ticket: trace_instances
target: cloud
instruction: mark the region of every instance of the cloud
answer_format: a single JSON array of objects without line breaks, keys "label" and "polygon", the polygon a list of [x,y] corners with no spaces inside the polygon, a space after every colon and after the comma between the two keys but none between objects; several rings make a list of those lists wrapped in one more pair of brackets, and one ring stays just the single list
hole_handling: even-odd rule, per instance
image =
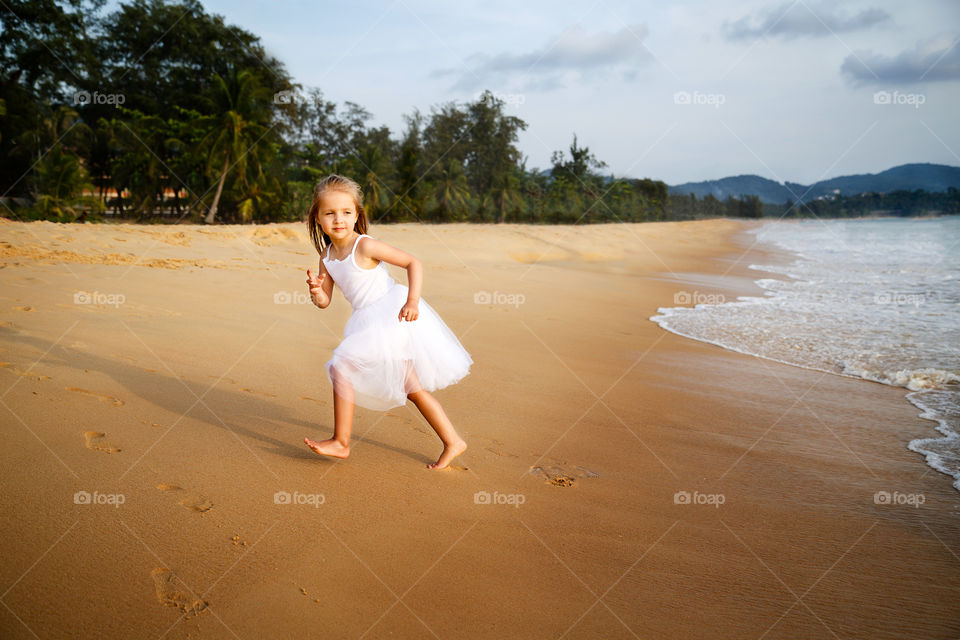
[{"label": "cloud", "polygon": [[876,83],[892,83],[907,84],[925,81],[947,81],[960,79],[960,33],[944,33],[923,41],[919,41],[912,50],[903,51],[894,57],[889,57],[867,51],[860,51],[846,57],[841,67],[841,72],[847,75],[855,84]]},{"label": "cloud", "polygon": [[884,10],[873,8],[865,9],[853,16],[845,17],[837,12],[835,8],[825,3],[813,6],[807,3],[794,1],[760,10],[755,16],[745,16],[733,22],[724,21],[723,31],[726,38],[733,41],[764,36],[777,36],[787,40],[804,36],[819,37],[827,35],[864,29],[889,20],[890,16]]},{"label": "cloud", "polygon": [[563,87],[565,78],[575,73],[581,82],[591,82],[615,73],[620,77],[631,77],[630,72],[654,59],[643,43],[648,33],[644,25],[626,26],[615,32],[585,33],[578,24],[562,31],[558,36],[537,49],[524,53],[475,54],[467,58],[462,66],[434,70],[430,75],[434,77],[457,76],[457,81],[451,89],[458,90],[475,90],[481,88],[501,89],[524,80],[523,89],[545,90]]}]

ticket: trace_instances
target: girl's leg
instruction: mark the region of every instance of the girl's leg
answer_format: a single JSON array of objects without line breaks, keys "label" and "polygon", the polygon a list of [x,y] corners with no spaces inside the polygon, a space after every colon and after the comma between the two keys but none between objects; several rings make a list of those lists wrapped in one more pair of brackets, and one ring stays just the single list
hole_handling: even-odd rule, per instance
[{"label": "girl's leg", "polygon": [[350,450],[349,444],[351,435],[354,410],[352,388],[344,378],[338,375],[336,369],[332,368],[334,380],[334,413],[335,421],[333,438],[321,441],[314,441],[304,437],[304,441],[310,449],[319,454],[340,458],[345,458],[349,456]]},{"label": "girl's leg", "polygon": [[407,394],[407,396],[415,405],[443,442],[444,448],[439,458],[435,463],[427,466],[432,469],[441,469],[447,467],[451,461],[466,450],[467,444],[457,433],[452,424],[447,417],[440,403],[428,392],[423,390]]}]

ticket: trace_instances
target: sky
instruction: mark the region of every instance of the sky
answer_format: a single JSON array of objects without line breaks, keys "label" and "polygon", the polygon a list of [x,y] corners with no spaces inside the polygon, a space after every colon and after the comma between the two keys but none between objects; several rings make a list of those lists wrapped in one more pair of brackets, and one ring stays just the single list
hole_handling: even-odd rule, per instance
[{"label": "sky", "polygon": [[502,2],[498,0],[435,2],[415,0],[358,1],[347,3],[301,0],[201,0],[206,10],[259,36],[267,52],[283,62],[296,83],[321,89],[327,101],[358,103],[373,114],[371,126],[387,125],[397,138],[405,125],[404,114],[427,113],[446,102],[472,102],[487,88],[506,102],[506,111],[528,123],[517,142],[529,168],[549,168],[552,151],[567,150],[574,137],[607,165],[604,174],[657,179],[673,184],[747,174],[806,184],[841,175],[878,172],[903,163],[928,162],[960,166],[960,2],[953,0],[868,0],[864,1],[764,0],[745,2],[600,0]]}]

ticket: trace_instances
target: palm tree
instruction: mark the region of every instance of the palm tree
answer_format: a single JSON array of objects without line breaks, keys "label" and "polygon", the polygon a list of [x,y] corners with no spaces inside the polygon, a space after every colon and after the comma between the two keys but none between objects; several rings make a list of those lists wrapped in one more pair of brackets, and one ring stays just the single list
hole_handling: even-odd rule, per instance
[{"label": "palm tree", "polygon": [[557,223],[577,222],[584,214],[582,210],[584,204],[581,194],[581,190],[566,177],[562,174],[553,180],[547,191],[547,205],[549,209],[550,222]]},{"label": "palm tree", "polygon": [[[247,163],[248,175],[244,177],[243,182],[245,186],[244,192],[239,200],[237,209],[242,223],[248,223],[255,219],[273,219],[285,202],[284,189],[279,177],[280,172],[276,167],[264,166],[260,163]],[[278,145],[270,143],[265,154],[276,157],[278,150]]]},{"label": "palm tree", "polygon": [[74,205],[82,200],[82,192],[91,186],[87,172],[79,160],[89,143],[90,128],[78,120],[78,112],[62,105],[51,113],[39,119],[37,128],[20,136],[21,145],[37,158],[34,164],[34,175],[32,179],[37,210],[44,215],[55,214],[60,218],[78,213]]},{"label": "palm tree", "polygon": [[76,204],[84,200],[81,194],[83,190],[91,186],[87,173],[76,156],[64,151],[60,145],[55,145],[36,166],[36,178],[38,189],[36,208],[46,216],[54,214],[60,219],[73,219],[66,216],[76,217],[79,213]]},{"label": "palm tree", "polygon": [[515,171],[510,171],[502,176],[497,182],[493,191],[493,201],[499,212],[498,222],[503,223],[506,219],[506,213],[509,208],[518,209],[522,207],[524,203],[519,190],[519,179]]},{"label": "palm tree", "polygon": [[200,142],[200,151],[206,151],[208,173],[212,172],[215,166],[222,166],[216,191],[212,204],[204,221],[209,224],[214,222],[228,173],[232,166],[246,187],[247,164],[252,162],[257,163],[258,159],[255,147],[273,128],[267,126],[272,116],[272,101],[270,92],[251,71],[245,69],[231,74],[226,79],[217,74],[213,76],[214,86],[211,97],[207,99],[212,106],[214,115],[208,117],[211,125],[209,132]]},{"label": "palm tree", "polygon": [[382,148],[375,144],[368,144],[362,148],[357,155],[356,162],[359,166],[356,173],[361,176],[360,183],[364,196],[364,207],[370,221],[376,218],[381,209],[385,207],[388,201],[384,186],[384,181],[390,168]]},{"label": "palm tree", "polygon": [[142,217],[152,214],[162,196],[164,187],[169,178],[166,160],[169,135],[168,123],[157,116],[146,116],[134,111],[134,117],[129,122],[121,121],[116,129],[123,151],[111,167],[112,177],[119,193],[128,186],[133,200],[133,210]]},{"label": "palm tree", "polygon": [[461,164],[457,159],[451,157],[442,168],[434,172],[435,177],[432,181],[431,194],[441,218],[447,220],[456,219],[458,211],[462,212],[467,209],[470,192],[466,177]]},{"label": "palm tree", "polygon": [[89,161],[89,169],[96,182],[101,202],[105,201],[105,196],[111,175],[111,167],[116,158],[118,147],[118,135],[115,125],[116,121],[100,118],[97,122],[93,133]]}]

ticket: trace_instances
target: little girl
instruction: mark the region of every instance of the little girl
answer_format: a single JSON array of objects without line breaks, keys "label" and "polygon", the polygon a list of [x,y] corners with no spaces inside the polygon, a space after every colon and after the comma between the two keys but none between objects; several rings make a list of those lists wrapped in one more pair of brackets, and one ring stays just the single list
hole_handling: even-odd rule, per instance
[{"label": "little girl", "polygon": [[[319,441],[303,439],[315,453],[340,458],[348,458],[354,403],[375,410],[388,410],[411,399],[443,442],[444,450],[430,469],[443,469],[467,448],[435,398],[429,393],[457,382],[468,374],[473,359],[431,306],[421,298],[422,266],[416,257],[366,234],[368,225],[360,186],[349,178],[333,174],[321,180],[315,189],[307,223],[312,241],[321,257],[318,277],[307,269],[307,281],[313,303],[322,310],[330,304],[335,281],[354,310],[344,327],[344,338],[325,367],[334,392],[334,436],[330,439]],[[392,279],[384,262],[406,269],[409,288]]]}]

